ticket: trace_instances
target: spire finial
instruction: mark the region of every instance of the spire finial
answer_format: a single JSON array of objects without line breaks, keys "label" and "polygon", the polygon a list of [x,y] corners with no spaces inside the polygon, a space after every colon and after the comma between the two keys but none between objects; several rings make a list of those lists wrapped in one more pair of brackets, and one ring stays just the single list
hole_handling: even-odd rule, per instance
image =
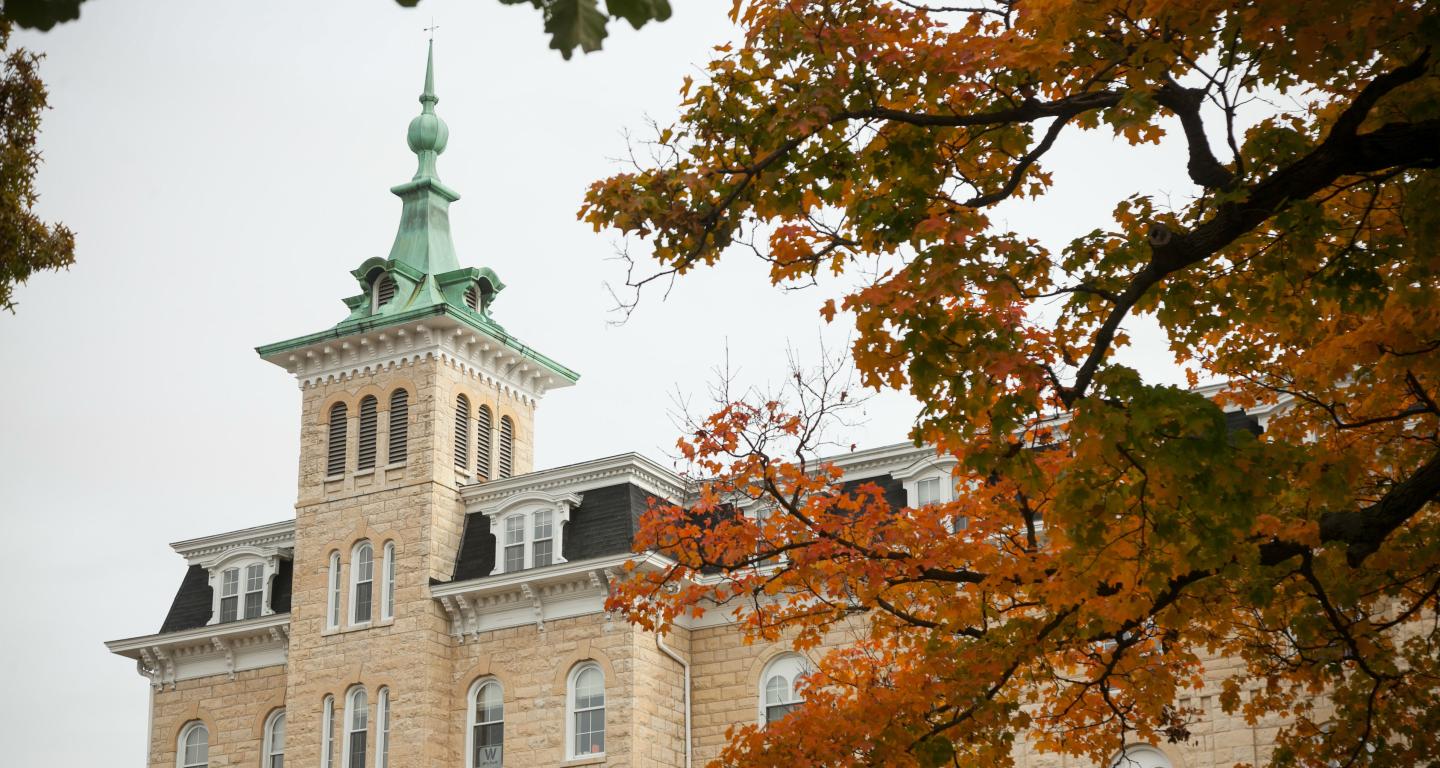
[{"label": "spire finial", "polygon": [[415,179],[436,177],[435,164],[437,155],[444,151],[448,138],[448,128],[444,122],[435,112],[435,106],[438,102],[434,87],[433,36],[428,45],[426,71],[424,89],[419,99],[422,106],[422,113],[410,122],[407,138],[409,147],[420,159]]}]

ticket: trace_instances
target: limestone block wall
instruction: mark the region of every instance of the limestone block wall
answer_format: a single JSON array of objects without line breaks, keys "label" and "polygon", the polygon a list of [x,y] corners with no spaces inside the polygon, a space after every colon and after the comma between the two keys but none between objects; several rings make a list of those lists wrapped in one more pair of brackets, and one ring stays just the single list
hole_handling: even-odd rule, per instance
[{"label": "limestone block wall", "polygon": [[285,667],[275,666],[237,673],[234,680],[224,675],[181,681],[177,685],[154,692],[150,753],[150,765],[154,768],[175,768],[180,731],[187,723],[198,720],[205,724],[209,733],[210,765],[215,768],[260,765],[265,720],[274,709],[285,707],[286,683]]},{"label": "limestone block wall", "polygon": [[[683,677],[679,665],[658,653],[652,636],[601,613],[546,622],[543,631],[532,625],[489,631],[454,648],[448,719],[452,726],[443,765],[464,766],[469,693],[477,680],[494,677],[504,689],[505,764],[524,766],[558,766],[566,764],[566,686],[569,673],[577,664],[591,659],[600,665],[606,679],[606,739],[604,765],[676,768],[683,765]],[[594,761],[580,759],[568,764],[589,764]]]}]

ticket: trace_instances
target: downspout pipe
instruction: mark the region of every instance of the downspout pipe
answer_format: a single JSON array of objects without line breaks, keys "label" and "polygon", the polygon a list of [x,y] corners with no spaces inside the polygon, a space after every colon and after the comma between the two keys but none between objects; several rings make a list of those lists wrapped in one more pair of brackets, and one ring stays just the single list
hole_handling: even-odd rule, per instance
[{"label": "downspout pipe", "polygon": [[655,637],[658,650],[682,666],[684,677],[684,736],[685,740],[684,753],[684,762],[685,768],[691,768],[692,762],[692,718],[691,695],[691,668],[689,662],[683,659],[664,643],[663,636],[657,633]]}]

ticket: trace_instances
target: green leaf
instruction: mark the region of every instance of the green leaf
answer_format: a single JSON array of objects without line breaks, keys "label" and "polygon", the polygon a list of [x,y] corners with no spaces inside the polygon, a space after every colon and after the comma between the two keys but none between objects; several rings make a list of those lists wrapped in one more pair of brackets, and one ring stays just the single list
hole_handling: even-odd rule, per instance
[{"label": "green leaf", "polygon": [[568,60],[577,46],[587,53],[601,49],[603,40],[607,35],[607,16],[597,8],[597,0],[553,0],[545,7],[545,31],[552,35],[550,47],[557,50]]},{"label": "green leaf", "polygon": [[638,29],[650,20],[665,21],[671,16],[671,8],[668,0],[607,0],[607,9],[610,16],[625,19],[633,28]]},{"label": "green leaf", "polygon": [[59,23],[78,19],[80,14],[80,5],[85,0],[4,0],[3,5],[3,18],[13,21],[20,27],[44,30],[49,30]]}]

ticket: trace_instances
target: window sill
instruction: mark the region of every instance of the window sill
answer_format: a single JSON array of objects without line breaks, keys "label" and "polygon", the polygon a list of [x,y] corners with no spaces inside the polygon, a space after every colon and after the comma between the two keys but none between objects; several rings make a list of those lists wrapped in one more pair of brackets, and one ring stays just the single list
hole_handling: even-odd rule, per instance
[{"label": "window sill", "polygon": [[324,481],[328,483],[333,482],[341,481],[345,478],[345,474],[341,473],[342,474],[334,474],[325,476]]},{"label": "window sill", "polygon": [[394,617],[370,622],[355,624],[349,624],[339,627],[326,627],[322,632],[322,636],[330,636],[362,631],[379,628],[388,627],[394,624]]},{"label": "window sill", "polygon": [[581,757],[570,759],[559,764],[559,768],[574,768],[579,766],[598,765],[606,763],[606,757],[603,753],[596,755],[588,755]]},{"label": "window sill", "polygon": [[374,467],[369,469],[356,471],[353,476],[356,478],[360,478],[367,477],[374,475],[375,471]]}]

